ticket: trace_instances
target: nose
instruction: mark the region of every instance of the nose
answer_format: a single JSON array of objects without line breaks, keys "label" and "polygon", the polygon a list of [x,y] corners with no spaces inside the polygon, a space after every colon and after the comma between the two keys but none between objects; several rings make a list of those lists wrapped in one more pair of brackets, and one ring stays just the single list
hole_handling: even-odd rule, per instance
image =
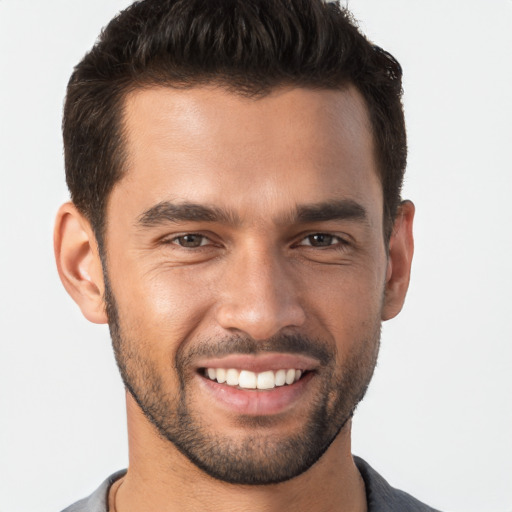
[{"label": "nose", "polygon": [[286,328],[299,327],[305,322],[306,315],[300,300],[298,289],[297,277],[282,258],[271,250],[248,250],[230,260],[229,267],[225,273],[220,295],[216,310],[217,322],[226,330],[242,332],[256,340],[263,340],[271,337]]}]

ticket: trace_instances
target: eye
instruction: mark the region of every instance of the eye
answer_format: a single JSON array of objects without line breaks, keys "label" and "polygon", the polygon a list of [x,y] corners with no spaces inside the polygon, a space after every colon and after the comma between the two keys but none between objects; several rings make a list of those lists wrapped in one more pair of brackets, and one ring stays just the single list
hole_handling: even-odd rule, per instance
[{"label": "eye", "polygon": [[209,244],[209,239],[203,235],[191,233],[192,234],[187,234],[176,237],[171,240],[171,243],[178,245],[185,248],[197,248]]},{"label": "eye", "polygon": [[340,244],[342,245],[347,243],[344,240],[337,236],[325,233],[317,233],[306,236],[299,244],[303,246],[320,247],[327,247]]}]

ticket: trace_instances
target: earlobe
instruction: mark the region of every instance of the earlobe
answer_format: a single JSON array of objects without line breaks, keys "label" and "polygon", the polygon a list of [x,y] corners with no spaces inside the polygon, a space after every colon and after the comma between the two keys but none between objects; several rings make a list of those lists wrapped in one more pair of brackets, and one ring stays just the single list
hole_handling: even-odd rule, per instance
[{"label": "earlobe", "polygon": [[54,247],[57,266],[60,278],[66,290],[78,305],[86,318],[90,321],[96,323],[107,323],[107,317],[103,298],[104,290],[102,267],[95,236],[89,223],[72,203],[66,203],[59,209],[56,220],[54,234]]},{"label": "earlobe", "polygon": [[396,217],[392,235],[390,236],[388,263],[386,275],[385,292],[384,302],[382,312],[382,320],[387,320],[396,316],[402,308],[409,284],[412,260],[414,250],[413,229],[413,222],[415,210],[414,204],[410,201],[403,201],[400,206]]}]

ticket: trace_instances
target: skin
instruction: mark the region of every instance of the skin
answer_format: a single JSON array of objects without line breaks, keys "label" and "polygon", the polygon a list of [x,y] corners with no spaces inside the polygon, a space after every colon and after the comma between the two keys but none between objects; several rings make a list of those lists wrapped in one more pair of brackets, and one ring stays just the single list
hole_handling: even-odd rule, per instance
[{"label": "skin", "polygon": [[[210,86],[181,91],[163,87],[135,91],[126,98],[125,122],[128,154],[126,174],[115,186],[107,203],[106,256],[110,284],[117,303],[122,329],[156,369],[169,396],[176,395],[180,383],[168,360],[202,340],[218,340],[237,333],[262,343],[284,332],[324,340],[335,352],[334,368],[341,371],[347,361],[357,356],[370,375],[378,349],[379,322],[394,317],[401,309],[408,286],[413,249],[412,226],[414,208],[411,202],[403,202],[387,249],[383,234],[383,197],[375,160],[370,124],[363,99],[353,87],[335,91],[282,88],[260,99],[248,99]],[[163,438],[127,392],[130,461],[128,473],[117,490],[116,505],[118,511],[252,510],[365,511],[364,485],[351,456],[349,420],[318,462],[303,474],[279,484],[263,486],[232,485],[210,477],[181,454],[173,444]],[[63,284],[91,322],[106,323],[103,274],[98,249],[90,225],[69,202],[59,210],[55,232],[56,260]],[[283,439],[300,431],[318,393],[323,369],[319,367],[302,392],[266,424],[241,426],[236,410],[226,408],[206,392],[196,367],[190,367],[188,384],[191,413],[201,418],[209,432],[229,437],[235,446],[250,436]],[[160,203],[216,206],[230,214],[212,221],[194,220],[140,224],[141,216]],[[342,200],[361,206],[364,216],[303,221],[295,215],[298,207],[330,203]],[[200,248],[181,247],[184,234],[202,235]],[[311,235],[327,234],[330,246],[314,247]]]}]

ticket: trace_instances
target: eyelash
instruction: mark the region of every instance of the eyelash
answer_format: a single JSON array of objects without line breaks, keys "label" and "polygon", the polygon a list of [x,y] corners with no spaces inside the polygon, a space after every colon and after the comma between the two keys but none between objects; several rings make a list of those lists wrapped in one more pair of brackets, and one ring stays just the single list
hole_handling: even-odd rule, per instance
[{"label": "eyelash", "polygon": [[[206,245],[211,245],[212,242],[207,236],[199,233],[187,233],[174,237],[170,239],[164,239],[163,242],[167,244],[171,244],[176,245],[184,249],[197,249],[205,246]],[[188,247],[179,243],[179,239],[184,239],[187,237],[197,237],[201,239],[201,243],[197,246]],[[209,244],[202,243],[206,241],[210,241],[211,243]]]},{"label": "eyelash", "polygon": [[[294,247],[310,247],[314,249],[329,249],[327,248],[341,249],[351,244],[348,241],[338,235],[322,232],[316,232],[305,235],[301,238],[298,243],[294,244]],[[199,249],[203,247],[216,244],[208,237],[200,233],[195,233],[187,233],[168,239],[164,239],[162,243],[176,245],[181,248],[188,250],[195,249]],[[199,237],[201,240],[199,245],[195,246],[190,246],[182,245],[179,241],[187,237]],[[325,245],[314,245],[312,242],[313,237],[326,237],[332,242],[336,242]],[[302,243],[306,241],[310,243]]]},{"label": "eyelash", "polygon": [[[329,233],[319,232],[307,235],[301,239],[298,245],[303,246],[315,248],[338,248],[349,245],[349,242],[340,236]],[[330,243],[326,245],[315,245],[310,241],[314,237],[324,237],[329,238],[331,242],[335,240],[335,243]],[[308,240],[310,243],[308,244],[301,243]]]}]

